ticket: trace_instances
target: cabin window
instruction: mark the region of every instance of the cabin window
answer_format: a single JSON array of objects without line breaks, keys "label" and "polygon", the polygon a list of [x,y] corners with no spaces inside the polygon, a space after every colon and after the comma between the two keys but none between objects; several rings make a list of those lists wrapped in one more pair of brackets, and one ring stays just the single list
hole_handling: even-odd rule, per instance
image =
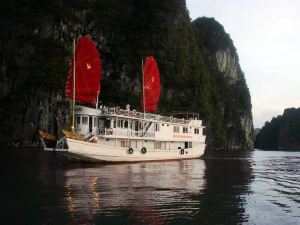
[{"label": "cabin window", "polygon": [[202,133],[203,131],[203,135],[206,135],[206,129],[204,127]]},{"label": "cabin window", "polygon": [[76,124],[79,125],[81,120],[80,121],[81,117],[79,116],[77,116],[76,119]]},{"label": "cabin window", "polygon": [[155,130],[157,133],[160,129],[159,128],[159,124],[155,124]]},{"label": "cabin window", "polygon": [[118,128],[122,127],[122,121],[121,120],[117,120],[117,126]]},{"label": "cabin window", "polygon": [[116,120],[113,120],[113,128],[116,128]]},{"label": "cabin window", "polygon": [[82,124],[88,124],[88,117],[83,116],[82,119]]},{"label": "cabin window", "polygon": [[[106,120],[108,119],[104,120],[106,121],[100,120],[103,121],[104,126],[101,127],[104,127],[108,128],[112,127],[113,124],[111,124],[111,120]],[[101,123],[100,122],[100,124],[101,124]]]},{"label": "cabin window", "polygon": [[98,127],[104,127],[104,120],[102,119],[98,119]]},{"label": "cabin window", "polygon": [[94,127],[98,127],[98,122],[97,118],[94,118]]},{"label": "cabin window", "polygon": [[199,129],[197,128],[195,128],[194,131],[195,134],[199,134]]},{"label": "cabin window", "polygon": [[187,142],[183,143],[185,144],[185,149],[190,148],[192,148],[192,142]]},{"label": "cabin window", "polygon": [[174,134],[175,133],[179,133],[179,127],[178,126],[174,126],[173,129]]},{"label": "cabin window", "polygon": [[161,142],[155,142],[155,149],[161,149]]},{"label": "cabin window", "polygon": [[184,147],[185,149],[188,148],[188,142],[184,142]]},{"label": "cabin window", "polygon": [[128,121],[124,121],[124,128],[128,128]]},{"label": "cabin window", "polygon": [[138,131],[138,121],[134,121],[133,124],[134,122],[133,126],[134,125],[133,127],[135,131]]},{"label": "cabin window", "polygon": [[188,133],[188,128],[187,127],[183,127],[183,133]]},{"label": "cabin window", "polygon": [[128,141],[127,140],[124,140],[120,141],[120,147],[123,147],[127,148],[128,146]]}]

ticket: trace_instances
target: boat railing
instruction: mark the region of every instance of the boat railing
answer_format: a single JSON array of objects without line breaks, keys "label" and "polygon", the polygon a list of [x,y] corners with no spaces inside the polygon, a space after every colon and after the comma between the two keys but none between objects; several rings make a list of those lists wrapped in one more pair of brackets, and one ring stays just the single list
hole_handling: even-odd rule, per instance
[{"label": "boat railing", "polygon": [[184,124],[188,124],[190,121],[190,119],[178,118],[173,118],[172,116],[168,117],[166,116],[162,116],[158,114],[145,113],[141,112],[137,112],[136,110],[132,110],[132,111],[124,109],[120,109],[119,107],[115,107],[111,108],[103,108],[101,109],[103,114],[116,115],[126,116],[134,118],[143,119],[156,120],[166,122]]},{"label": "boat railing", "polygon": [[97,135],[112,135],[113,133],[113,129],[111,128],[99,128],[97,131]]},{"label": "boat railing", "polygon": [[90,139],[93,135],[93,132],[90,132],[86,134],[85,137],[86,139]]},{"label": "boat railing", "polygon": [[66,137],[65,136],[63,137],[59,140],[57,141],[56,148],[59,149],[65,149],[66,147]]},{"label": "boat railing", "polygon": [[131,129],[119,129],[105,128],[101,128],[97,130],[97,135],[112,135],[116,136],[131,137],[148,137],[150,138],[155,136],[153,129],[146,131],[146,132],[143,130],[136,131]]}]

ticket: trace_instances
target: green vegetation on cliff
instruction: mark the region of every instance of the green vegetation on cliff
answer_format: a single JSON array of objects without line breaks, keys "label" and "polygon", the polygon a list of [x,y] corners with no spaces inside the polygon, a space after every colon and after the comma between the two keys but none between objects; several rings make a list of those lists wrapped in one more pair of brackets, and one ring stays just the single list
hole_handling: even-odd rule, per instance
[{"label": "green vegetation on cliff", "polygon": [[[7,119],[1,119],[0,144],[32,142],[36,141],[36,135],[32,133],[38,129],[44,129],[57,134],[63,120],[68,125],[68,110],[63,99],[53,97],[53,92],[63,97],[66,76],[72,52],[72,39],[81,35],[90,34],[96,42],[101,54],[103,68],[100,98],[105,105],[119,105],[123,107],[129,102],[133,108],[139,109],[140,95],[141,60],[148,55],[153,55],[157,60],[161,75],[162,93],[159,105],[160,113],[166,113],[172,111],[192,111],[200,113],[207,126],[207,140],[208,148],[215,149],[251,148],[252,144],[251,134],[252,128],[251,100],[244,76],[239,66],[236,51],[229,36],[218,22],[210,18],[201,18],[191,23],[184,0],[155,1],[151,0],[117,0],[63,1],[59,0],[45,1],[21,1],[13,0],[1,6],[0,13],[2,32],[0,50],[2,57],[0,75],[5,78],[0,82],[0,102],[5,108],[0,108],[0,117]],[[217,65],[220,59],[215,55],[222,51],[228,59],[225,63],[230,64],[221,72]],[[231,72],[230,67],[238,69]],[[47,102],[50,107],[44,107]]]},{"label": "green vegetation on cliff", "polygon": [[266,122],[264,126],[256,136],[255,145],[256,148],[265,149],[288,149],[286,150],[300,149],[300,108],[296,109],[297,108],[289,108],[285,109],[283,115],[277,116],[276,118],[272,118],[271,122]]},{"label": "green vegetation on cliff", "polygon": [[[238,57],[236,50],[230,37],[225,31],[222,25],[217,22],[214,18],[206,18],[204,17],[196,19],[193,23],[196,32],[198,45],[203,53],[205,62],[210,71],[213,89],[213,94],[210,100],[213,110],[213,118],[212,119],[213,131],[219,141],[225,146],[230,149],[234,146],[241,146],[241,148],[247,148],[252,140],[245,132],[245,125],[241,124],[241,118],[249,118],[252,124],[251,105],[251,97],[242,71],[238,63]],[[247,128],[253,132],[252,126]]]}]

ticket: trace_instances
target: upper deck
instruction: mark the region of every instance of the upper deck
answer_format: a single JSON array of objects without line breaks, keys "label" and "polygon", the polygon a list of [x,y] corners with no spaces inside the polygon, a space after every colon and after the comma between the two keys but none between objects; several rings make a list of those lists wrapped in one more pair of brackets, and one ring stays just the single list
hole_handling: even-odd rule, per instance
[{"label": "upper deck", "polygon": [[95,116],[110,117],[118,117],[130,119],[135,119],[154,122],[167,123],[178,124],[185,125],[190,124],[191,120],[197,120],[198,122],[197,124],[201,126],[202,124],[202,120],[201,120],[197,117],[199,116],[193,115],[187,118],[178,118],[171,116],[164,116],[157,114],[138,112],[135,110],[128,110],[122,109],[119,107],[105,107],[97,109],[83,106],[76,106],[76,111],[75,109],[76,114]]},{"label": "upper deck", "polygon": [[167,140],[174,141],[203,141],[204,137],[203,132],[204,126],[202,126],[202,121],[197,118],[199,117],[190,117],[189,119],[168,117],[155,114],[137,112],[134,110],[123,110],[118,107],[110,108],[105,107],[101,109],[90,108],[83,106],[76,106],[76,132],[85,135],[89,133],[100,135],[104,137],[125,138],[123,137],[129,138],[149,140],[158,140],[163,141]]}]

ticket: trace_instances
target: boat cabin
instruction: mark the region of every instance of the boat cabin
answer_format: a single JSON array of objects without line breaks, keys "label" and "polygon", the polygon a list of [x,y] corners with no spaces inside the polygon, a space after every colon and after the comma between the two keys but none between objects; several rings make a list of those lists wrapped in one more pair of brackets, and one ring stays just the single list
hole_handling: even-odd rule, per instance
[{"label": "boat cabin", "polygon": [[156,148],[167,148],[166,145],[172,145],[174,142],[178,147],[185,148],[192,148],[194,142],[205,142],[205,136],[203,132],[204,128],[202,125],[202,121],[197,118],[199,117],[191,117],[187,119],[181,119],[152,114],[120,109],[119,107],[109,108],[95,109],[82,106],[77,106],[75,111],[76,119],[76,132],[85,135],[93,135],[109,139],[109,138],[122,139],[127,142],[128,139],[143,140],[143,142],[152,141],[156,140]]}]

